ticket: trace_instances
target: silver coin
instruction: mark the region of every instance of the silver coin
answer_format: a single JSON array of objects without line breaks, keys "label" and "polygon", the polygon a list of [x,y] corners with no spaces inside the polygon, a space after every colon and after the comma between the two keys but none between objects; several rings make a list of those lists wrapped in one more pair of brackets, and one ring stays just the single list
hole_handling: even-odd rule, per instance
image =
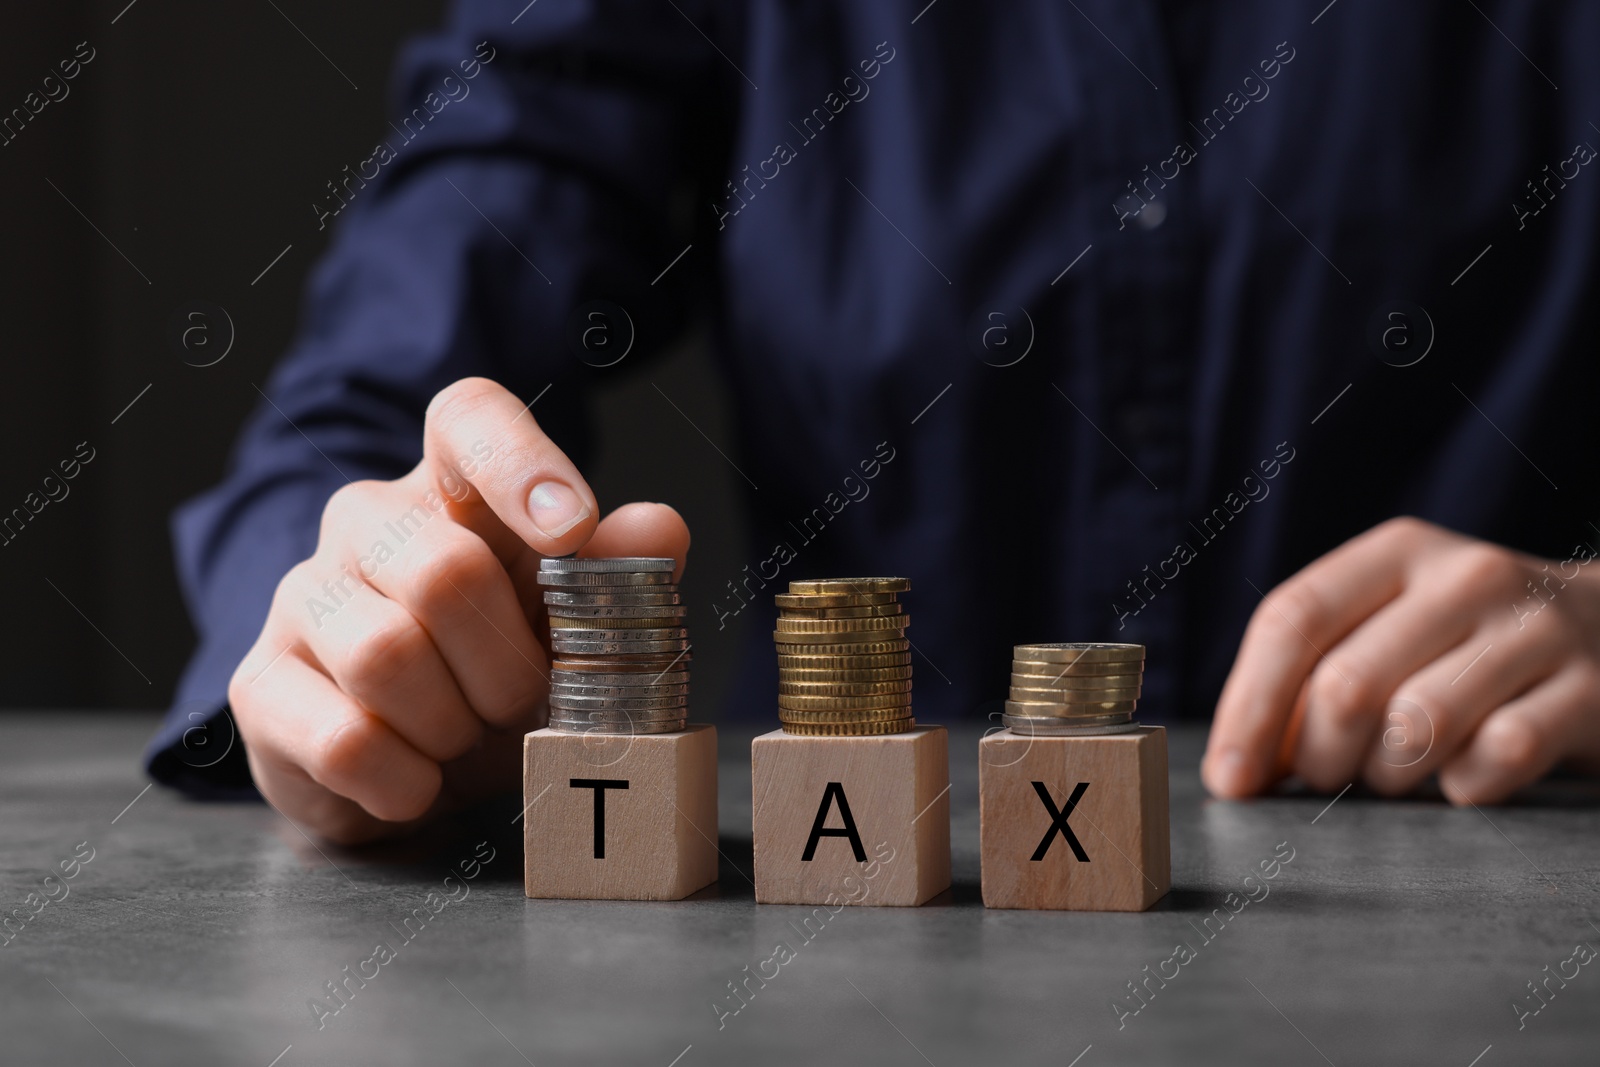
[{"label": "silver coin", "polygon": [[618,736],[673,733],[683,730],[687,724],[686,718],[665,721],[657,723],[611,723],[569,722],[552,719],[549,724],[550,729],[560,732]]},{"label": "silver coin", "polygon": [[663,723],[686,721],[688,713],[687,708],[674,708],[656,712],[635,711],[629,712],[593,712],[564,709],[551,709],[548,721],[551,725],[561,724],[577,726],[595,725],[599,726],[624,727],[631,724],[643,727]]},{"label": "silver coin", "polygon": [[552,658],[552,669],[580,673],[660,673],[677,669],[687,670],[692,660],[692,652],[686,649],[673,653],[595,654],[561,653]]},{"label": "silver coin", "polygon": [[680,618],[687,615],[688,606],[676,605],[561,605],[547,604],[547,613],[550,617],[587,619]]},{"label": "silver coin", "polygon": [[658,672],[602,673],[564,671],[551,671],[552,692],[561,687],[580,689],[615,689],[621,696],[623,691],[669,686],[686,688],[689,682],[689,672],[684,669]]},{"label": "silver coin", "polygon": [[1061,720],[1042,720],[1006,715],[1002,715],[1001,720],[1003,725],[1014,732],[1027,736],[1088,736],[1118,734],[1138,731],[1142,727],[1136,722],[1131,721],[1113,724],[1082,726]]},{"label": "silver coin", "polygon": [[687,706],[689,698],[687,693],[647,698],[637,698],[604,696],[550,695],[549,704],[552,709],[581,712],[602,711],[637,712],[649,712],[681,709]]},{"label": "silver coin", "polygon": [[585,682],[557,682],[553,681],[550,690],[551,697],[603,697],[643,699],[687,695],[689,686],[685,683],[666,683],[617,686],[593,684]]},{"label": "silver coin", "polygon": [[690,647],[687,639],[652,641],[628,641],[566,640],[554,635],[551,642],[557,654],[605,656],[611,655],[673,653],[686,650]]},{"label": "silver coin", "polygon": [[670,558],[651,557],[587,558],[564,557],[560,558],[545,558],[540,561],[541,572],[655,572],[664,571],[670,573],[675,569],[676,561]]},{"label": "silver coin", "polygon": [[570,641],[656,641],[677,640],[687,638],[688,632],[686,627],[615,629],[600,627],[559,627],[552,633],[552,637]]},{"label": "silver coin", "polygon": [[541,570],[538,575],[538,585],[578,588],[610,588],[620,590],[632,587],[674,585],[671,571],[649,572],[621,571],[617,572],[590,572],[586,571],[568,572],[546,571]]},{"label": "silver coin", "polygon": [[[624,706],[615,707],[587,705],[580,707],[551,704],[550,716],[569,720],[591,719],[595,721],[616,721],[620,720],[653,721],[674,717],[681,717],[688,714],[687,702],[680,701],[673,703],[636,702],[651,705],[638,707]],[[622,704],[630,703],[618,701]]]},{"label": "silver coin", "polygon": [[578,606],[600,606],[604,605],[625,606],[674,605],[681,603],[681,595],[676,592],[654,591],[626,592],[596,592],[547,589],[542,593],[545,605]]}]

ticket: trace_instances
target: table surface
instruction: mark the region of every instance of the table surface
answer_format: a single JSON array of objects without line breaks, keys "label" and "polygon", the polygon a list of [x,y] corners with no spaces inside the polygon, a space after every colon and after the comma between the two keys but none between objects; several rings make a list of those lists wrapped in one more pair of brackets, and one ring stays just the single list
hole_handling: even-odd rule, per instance
[{"label": "table surface", "polygon": [[[1513,807],[1456,810],[1435,798],[1281,796],[1242,804],[1207,800],[1195,773],[1204,734],[1180,728],[1171,734],[1173,892],[1146,914],[993,911],[982,907],[979,891],[976,727],[951,737],[953,890],[924,908],[845,908],[807,942],[796,931],[808,908],[754,904],[751,884],[749,732],[722,731],[720,884],[688,901],[669,903],[527,901],[522,893],[515,802],[378,850],[319,848],[265,804],[192,802],[146,784],[137,757],[154,717],[64,712],[0,717],[3,909],[29,916],[0,952],[0,1061],[34,1064],[540,1064],[939,1064],[1305,1063],[1426,1064],[1593,1063],[1600,1029],[1600,966],[1570,962],[1579,943],[1599,946],[1600,791],[1589,781],[1552,781]],[[1265,897],[1247,905],[1207,942],[1198,924],[1284,843],[1294,852]],[[400,950],[321,1027],[309,1001],[372,955],[378,941]],[[396,932],[461,859],[494,856],[408,943]],[[738,1014],[719,1019],[714,1006],[783,940],[796,954]],[[1193,954],[1135,1016],[1113,1008],[1148,966],[1157,971],[1182,942]],[[1513,1007],[1529,981],[1565,970],[1542,1009],[1519,1020]],[[37,912],[45,875],[93,853]]]}]

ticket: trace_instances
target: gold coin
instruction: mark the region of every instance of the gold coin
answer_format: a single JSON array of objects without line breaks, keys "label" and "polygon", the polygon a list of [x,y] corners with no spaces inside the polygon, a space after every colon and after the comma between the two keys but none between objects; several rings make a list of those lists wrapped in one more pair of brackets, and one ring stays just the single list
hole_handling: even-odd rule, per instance
[{"label": "gold coin", "polygon": [[863,606],[883,606],[896,604],[896,593],[829,593],[825,594],[775,594],[774,599],[777,607],[784,609],[815,609]]},{"label": "gold coin", "polygon": [[909,625],[909,619],[904,615],[878,617],[831,619],[814,619],[780,616],[776,621],[776,631],[790,633],[827,634],[846,632],[870,632],[902,629]]},{"label": "gold coin", "polygon": [[1143,661],[1145,657],[1145,646],[1137,644],[1084,642],[1079,643],[1030,644],[1014,646],[1014,658],[1059,663],[1083,662],[1088,663]]},{"label": "gold coin", "polygon": [[797,651],[805,646],[787,645],[780,646],[777,657],[780,673],[786,670],[874,670],[882,668],[905,667],[909,669],[912,657],[908,649],[869,654],[863,653],[845,653],[831,647],[827,654]]},{"label": "gold coin", "polygon": [[828,684],[909,681],[912,676],[912,667],[907,665],[898,667],[829,669],[821,668],[799,668],[779,667],[779,685],[786,683],[803,683]]},{"label": "gold coin", "polygon": [[548,622],[552,629],[576,628],[581,629],[641,629],[682,627],[685,621],[680,617],[624,618],[591,616],[583,617],[557,616],[551,615]]},{"label": "gold coin", "polygon": [[1026,716],[1007,714],[1000,716],[1003,726],[1025,733],[1031,732],[1037,728],[1053,733],[1065,730],[1083,730],[1093,733],[1130,732],[1122,728],[1114,731],[1107,728],[1122,726],[1132,721],[1131,713],[1123,712],[1081,716]]},{"label": "gold coin", "polygon": [[786,695],[836,696],[868,696],[891,693],[909,693],[912,687],[911,680],[907,678],[895,680],[844,682],[824,682],[779,680],[779,693]]},{"label": "gold coin", "polygon": [[890,593],[895,594],[909,591],[911,587],[910,579],[899,577],[875,577],[871,578],[840,578],[790,581],[789,586],[790,595],[825,594],[853,594],[857,595]]},{"label": "gold coin", "polygon": [[815,736],[861,736],[895,734],[912,730],[916,724],[914,718],[908,717],[900,720],[860,723],[782,723],[784,733]]},{"label": "gold coin", "polygon": [[1142,673],[1145,664],[1142,660],[1104,663],[1084,662],[1063,663],[1038,660],[1012,659],[1012,670],[1013,674],[1045,674],[1055,676],[1093,677],[1103,675],[1117,675]]},{"label": "gold coin", "polygon": [[863,723],[897,721],[908,717],[904,706],[850,711],[832,711],[824,710],[814,711],[779,708],[779,718],[781,723]]},{"label": "gold coin", "polygon": [[[819,633],[776,633],[773,638],[782,654],[789,656],[823,656],[832,659],[842,656],[892,656],[899,653],[910,653],[910,642],[906,638],[890,641],[841,641],[835,645],[831,643],[798,643],[791,638],[801,638],[806,641],[816,641]],[[783,664],[792,667],[801,664]],[[877,664],[860,664],[864,667]],[[857,664],[844,664],[850,667]]]},{"label": "gold coin", "polygon": [[796,710],[843,711],[910,706],[911,694],[908,690],[865,696],[809,695],[779,694],[778,703],[780,708]]},{"label": "gold coin", "polygon": [[783,608],[780,618],[829,619],[874,618],[902,615],[905,607],[899,603],[871,605],[811,608]]},{"label": "gold coin", "polygon": [[1010,689],[1010,698],[1015,701],[1056,703],[1076,706],[1138,699],[1141,690],[1138,686],[1103,690],[1069,690],[1019,687],[1014,685]]},{"label": "gold coin", "polygon": [[909,647],[895,629],[877,631],[853,629],[845,631],[796,633],[778,630],[773,631],[774,641],[780,644],[827,645],[863,645],[897,641],[900,647],[895,649],[885,649],[881,651],[899,651]]},{"label": "gold coin", "polygon": [[1142,684],[1142,672],[1111,675],[1092,675],[1084,676],[1071,673],[1025,673],[1013,672],[1011,676],[1011,686],[1016,687],[1069,690],[1089,690],[1136,687]]},{"label": "gold coin", "polygon": [[1136,710],[1137,700],[1128,700],[1076,705],[1067,705],[1062,703],[1008,700],[1005,703],[1005,713],[1020,716],[1055,717],[1072,717],[1077,714],[1099,714],[1117,712],[1131,712]]}]

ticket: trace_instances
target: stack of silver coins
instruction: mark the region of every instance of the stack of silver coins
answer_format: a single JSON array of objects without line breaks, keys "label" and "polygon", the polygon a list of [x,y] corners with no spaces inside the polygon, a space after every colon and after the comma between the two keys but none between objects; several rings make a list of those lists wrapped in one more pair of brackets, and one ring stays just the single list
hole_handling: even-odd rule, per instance
[{"label": "stack of silver coins", "polygon": [[555,730],[612,734],[670,733],[682,730],[687,723],[689,646],[686,616],[674,578],[675,560],[668,558],[542,559],[539,576],[550,626],[553,655],[551,677],[549,726]]},{"label": "stack of silver coins", "polygon": [[1002,719],[1003,725],[1015,732],[1042,736],[1112,734],[1139,729],[1133,718],[1142,685],[1145,650],[1143,645],[1107,643],[1022,644],[1014,647],[1010,692]]}]

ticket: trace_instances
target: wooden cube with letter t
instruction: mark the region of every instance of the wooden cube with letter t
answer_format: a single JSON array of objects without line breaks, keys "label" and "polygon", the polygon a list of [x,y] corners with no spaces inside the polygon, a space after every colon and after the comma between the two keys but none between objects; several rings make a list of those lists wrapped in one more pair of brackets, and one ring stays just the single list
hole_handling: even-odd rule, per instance
[{"label": "wooden cube with letter t", "polygon": [[985,905],[994,908],[1141,911],[1150,907],[1170,889],[1170,865],[1166,735],[1162,727],[1142,726],[1120,733],[1091,736],[1032,736],[1007,729],[990,734],[980,742],[980,801],[982,894]]},{"label": "wooden cube with letter t", "polygon": [[717,880],[716,727],[690,724],[683,731],[655,734],[574,733],[543,729],[526,734],[524,786],[525,895],[537,898],[679,900]]},{"label": "wooden cube with letter t", "polygon": [[902,733],[874,736],[803,736],[778,730],[756,738],[752,743],[754,866],[758,903],[824,904],[836,901],[872,905],[918,906],[950,886],[948,742],[944,727],[923,725]]}]

